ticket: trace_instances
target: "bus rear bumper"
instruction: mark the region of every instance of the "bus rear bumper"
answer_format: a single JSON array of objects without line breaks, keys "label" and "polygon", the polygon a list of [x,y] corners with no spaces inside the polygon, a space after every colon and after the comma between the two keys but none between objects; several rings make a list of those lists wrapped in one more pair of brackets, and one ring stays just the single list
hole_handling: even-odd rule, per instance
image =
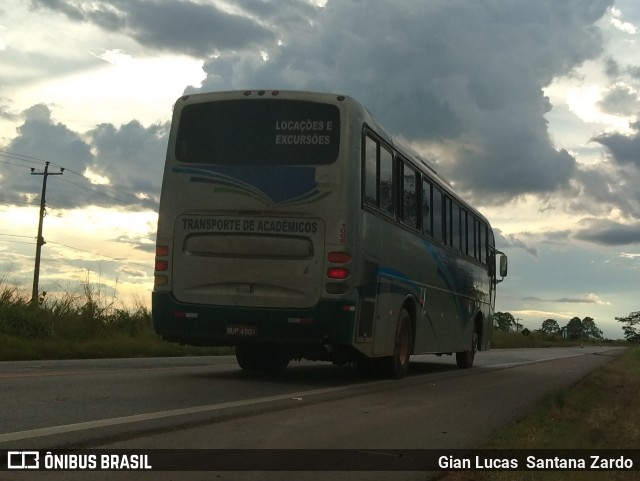
[{"label": "bus rear bumper", "polygon": [[320,300],[316,306],[308,309],[298,309],[252,308],[180,303],[170,292],[153,291],[152,296],[152,317],[155,332],[166,340],[196,346],[230,346],[249,343],[267,344],[287,346],[292,350],[326,346],[330,348],[334,346],[352,346],[356,313],[355,304],[340,300]]}]

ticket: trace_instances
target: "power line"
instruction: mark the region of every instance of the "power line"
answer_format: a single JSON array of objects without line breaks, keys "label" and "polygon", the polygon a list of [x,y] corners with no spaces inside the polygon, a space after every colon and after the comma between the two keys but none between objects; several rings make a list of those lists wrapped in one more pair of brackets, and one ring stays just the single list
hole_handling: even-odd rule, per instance
[{"label": "power line", "polygon": [[48,241],[48,243],[59,246],[82,252],[109,259],[117,261],[123,264],[133,265],[147,269],[153,270],[155,266],[142,264],[130,261],[125,260],[121,258],[112,257],[107,255],[98,253],[91,251],[79,248],[56,242],[52,241]]},{"label": "power line", "polygon": [[5,202],[10,204],[26,206],[33,206],[40,205],[36,202],[31,202],[20,198],[20,197],[16,196],[12,196],[8,195],[0,194],[0,201]]},{"label": "power line", "polygon": [[[134,262],[120,258],[114,257],[88,250],[65,244],[49,240],[48,239],[47,244],[50,244],[93,255],[116,261],[122,264],[133,265],[146,269],[153,270],[155,266]],[[0,236],[5,237],[25,238],[29,239],[33,236],[0,233]],[[0,241],[18,243],[22,243],[34,245],[35,242],[14,241],[8,240],[0,239]]]},{"label": "power line", "polygon": [[0,160],[0,164],[1,163],[8,165],[17,166],[17,167],[29,169],[31,167],[25,166],[27,165],[19,164],[15,163],[4,160]]},{"label": "power line", "polygon": [[25,238],[33,238],[32,236],[20,235],[10,234],[6,234],[0,233],[0,236],[12,237]]},{"label": "power line", "polygon": [[[108,194],[95,188],[90,187],[75,183],[65,179],[60,179],[66,183],[85,190],[89,191],[98,195],[118,202],[122,204],[130,204],[131,202]],[[129,196],[133,199],[134,197],[136,201],[142,200],[129,193],[125,194]],[[158,207],[159,205],[156,201],[148,200],[147,201]],[[83,177],[84,179],[88,181],[87,177]]]},{"label": "power line", "polygon": [[0,149],[0,156],[16,160],[21,160],[25,162],[28,162],[40,165],[47,163],[47,161],[42,159],[13,152],[7,151]]},{"label": "power line", "polygon": [[[0,149],[0,157],[4,157],[15,160],[41,165],[43,164],[56,166],[65,171],[76,175],[92,186],[95,185],[85,175],[67,167],[52,161],[48,161],[43,159]],[[110,188],[130,198],[131,200],[125,200],[106,193],[93,187],[85,186],[63,179],[64,182],[86,190],[101,196],[125,205],[131,203],[132,199],[139,203],[142,200],[129,192],[121,191],[112,185]],[[144,199],[144,201],[156,207],[160,207],[158,203],[150,199]],[[15,164],[0,160],[1,162],[20,167],[30,168],[20,164]]]},{"label": "power line", "polygon": [[8,243],[25,244],[30,245],[34,245],[37,243],[33,242],[30,242],[14,240],[10,240],[0,239],[0,242]]}]

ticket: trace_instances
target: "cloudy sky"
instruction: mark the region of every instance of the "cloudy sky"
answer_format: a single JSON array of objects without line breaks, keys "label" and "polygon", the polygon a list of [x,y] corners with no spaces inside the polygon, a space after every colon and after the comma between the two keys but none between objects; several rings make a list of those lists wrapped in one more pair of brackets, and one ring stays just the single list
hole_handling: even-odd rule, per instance
[{"label": "cloudy sky", "polygon": [[41,287],[52,291],[75,288],[79,278],[104,283],[107,297],[116,285],[118,302],[147,301],[150,296],[157,205],[172,104],[183,92],[265,88],[318,90],[352,95],[364,103],[385,128],[420,152],[493,222],[499,245],[510,257],[510,275],[501,287],[497,309],[511,312],[531,329],[552,317],[564,326],[570,318],[592,316],[608,338],[623,337],[617,318],[639,309],[640,243],[640,5],[634,0],[406,0],[399,2],[367,0],[5,0],[0,7],[0,275],[30,289],[42,176],[34,176],[49,160],[51,173],[66,168],[64,175],[48,178]]}]

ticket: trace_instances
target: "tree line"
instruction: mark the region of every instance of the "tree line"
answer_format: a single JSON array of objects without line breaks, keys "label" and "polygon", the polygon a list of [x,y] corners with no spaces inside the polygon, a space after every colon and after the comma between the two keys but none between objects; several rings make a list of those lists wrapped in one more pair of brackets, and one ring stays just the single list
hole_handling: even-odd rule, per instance
[{"label": "tree line", "polygon": [[626,317],[616,317],[615,319],[619,322],[624,323],[622,328],[626,341],[633,343],[640,343],[640,328],[635,326],[640,325],[640,311],[636,311],[631,313]]},{"label": "tree line", "polygon": [[[594,319],[590,317],[586,317],[582,320],[578,317],[573,317],[565,326],[561,327],[555,319],[547,319],[543,321],[541,327],[534,331],[548,336],[557,335],[569,340],[575,340],[584,339],[599,340],[603,339],[603,332],[598,328]],[[493,325],[495,330],[505,332],[520,332],[521,326],[510,312],[496,312],[493,317]]]},{"label": "tree line", "polygon": [[[547,319],[543,321],[541,327],[534,331],[549,336],[557,335],[569,340],[577,340],[581,339],[594,340],[603,340],[603,332],[597,326],[593,318],[587,317],[581,320],[579,317],[574,317],[562,328],[555,319]],[[630,313],[627,317],[616,317],[615,319],[623,324],[622,328],[626,341],[634,343],[640,343],[640,311]],[[523,326],[516,321],[518,321],[510,312],[496,312],[493,317],[493,325],[495,330],[505,332],[520,332]]]}]

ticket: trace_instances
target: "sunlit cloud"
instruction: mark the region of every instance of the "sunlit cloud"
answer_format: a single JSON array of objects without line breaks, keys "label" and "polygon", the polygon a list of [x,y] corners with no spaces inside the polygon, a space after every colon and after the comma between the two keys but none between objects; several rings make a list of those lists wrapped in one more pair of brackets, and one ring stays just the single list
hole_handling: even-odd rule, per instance
[{"label": "sunlit cloud", "polygon": [[615,7],[611,7],[610,11],[611,17],[611,24],[617,29],[625,33],[632,35],[638,33],[638,28],[634,25],[632,23],[621,20],[622,13],[619,9]]},{"label": "sunlit cloud", "polygon": [[570,319],[576,316],[573,312],[559,311],[555,311],[533,310],[512,310],[511,312],[514,316],[526,318],[537,318],[566,319]]}]

